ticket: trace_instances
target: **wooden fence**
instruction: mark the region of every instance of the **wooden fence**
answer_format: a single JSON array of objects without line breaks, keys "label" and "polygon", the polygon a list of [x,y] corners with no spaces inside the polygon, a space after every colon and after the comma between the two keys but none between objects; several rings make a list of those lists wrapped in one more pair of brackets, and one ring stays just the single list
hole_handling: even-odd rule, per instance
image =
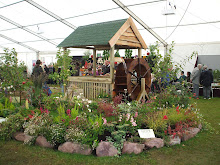
[{"label": "wooden fence", "polygon": [[95,99],[99,96],[98,95],[103,93],[111,95],[112,94],[113,86],[110,78],[108,77],[96,77],[88,76],[84,77],[76,76],[73,76],[69,77],[70,84],[72,84],[78,88],[84,89],[83,90],[84,97],[88,98],[89,99]]}]

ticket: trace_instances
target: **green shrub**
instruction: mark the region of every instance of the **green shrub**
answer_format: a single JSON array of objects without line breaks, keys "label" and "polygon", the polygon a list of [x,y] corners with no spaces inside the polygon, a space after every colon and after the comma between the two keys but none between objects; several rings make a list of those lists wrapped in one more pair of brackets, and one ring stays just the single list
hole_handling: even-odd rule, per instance
[{"label": "green shrub", "polygon": [[17,114],[9,116],[9,118],[5,121],[0,124],[0,140],[8,140],[12,139],[13,133],[14,133],[18,131],[23,131],[24,117],[19,113],[17,113]]}]

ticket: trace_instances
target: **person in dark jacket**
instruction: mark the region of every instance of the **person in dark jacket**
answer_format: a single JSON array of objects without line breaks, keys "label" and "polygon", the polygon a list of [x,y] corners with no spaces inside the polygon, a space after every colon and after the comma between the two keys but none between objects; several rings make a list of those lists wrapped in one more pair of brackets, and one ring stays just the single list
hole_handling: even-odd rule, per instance
[{"label": "person in dark jacket", "polygon": [[213,81],[213,76],[211,72],[207,69],[207,66],[204,66],[203,68],[203,72],[201,73],[200,80],[200,84],[203,85],[203,95],[204,99],[210,99],[211,84]]},{"label": "person in dark jacket", "polygon": [[42,72],[43,74],[43,70],[41,66],[39,66],[43,63],[39,60],[37,60],[36,63],[35,67],[33,69],[32,75],[36,77],[40,75]]}]

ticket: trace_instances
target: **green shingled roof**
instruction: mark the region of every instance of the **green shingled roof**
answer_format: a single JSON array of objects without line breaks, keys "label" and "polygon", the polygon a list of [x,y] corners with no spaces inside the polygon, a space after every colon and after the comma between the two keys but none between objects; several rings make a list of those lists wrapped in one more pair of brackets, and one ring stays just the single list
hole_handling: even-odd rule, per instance
[{"label": "green shingled roof", "polygon": [[128,19],[121,19],[123,20],[119,20],[101,23],[93,24],[79,27],[58,45],[58,47],[70,47],[79,46],[79,47],[83,46],[102,45],[108,45],[108,42],[127,20]]}]

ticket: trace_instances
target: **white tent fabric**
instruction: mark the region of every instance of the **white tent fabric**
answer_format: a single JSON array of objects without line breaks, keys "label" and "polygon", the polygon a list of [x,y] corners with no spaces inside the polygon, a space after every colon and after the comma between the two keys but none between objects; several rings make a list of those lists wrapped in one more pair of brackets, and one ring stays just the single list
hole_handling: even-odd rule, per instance
[{"label": "white tent fabric", "polygon": [[[56,46],[71,33],[75,30],[61,21],[64,20],[76,27],[96,23],[127,18],[130,16],[111,0],[79,0],[61,0],[63,1],[55,0],[0,0],[0,53],[2,53],[4,48],[15,48],[18,52],[22,52],[33,57],[32,54],[27,53],[37,53],[27,48],[30,47],[44,55],[49,52],[56,52],[57,48]],[[199,45],[203,43],[214,42],[219,41],[220,35],[220,21],[219,17],[220,13],[220,0],[214,0],[205,1],[197,0],[126,0],[119,0],[129,9],[142,20],[161,37],[169,44],[173,41],[178,44],[181,43],[196,43]],[[158,40],[145,29],[135,21],[135,23],[148,46]],[[165,9],[171,9],[175,10],[175,15],[162,15],[162,11]],[[54,43],[54,45],[24,30],[26,28]],[[54,17],[48,14],[48,11],[62,19],[58,20]],[[189,50],[196,51],[196,46],[190,47]],[[38,8],[30,3],[33,2],[39,4]],[[182,50],[175,53],[184,58],[181,54]],[[207,54],[212,54],[213,49],[209,49]],[[9,22],[12,21],[18,25],[21,25],[19,27]],[[71,53],[77,52],[76,55],[80,53],[77,51],[73,51]],[[81,55],[84,53],[81,50]],[[43,11],[45,8],[47,12]],[[8,18],[6,20],[2,18]],[[19,45],[20,43],[24,46]],[[220,52],[215,54],[220,54]]]}]

